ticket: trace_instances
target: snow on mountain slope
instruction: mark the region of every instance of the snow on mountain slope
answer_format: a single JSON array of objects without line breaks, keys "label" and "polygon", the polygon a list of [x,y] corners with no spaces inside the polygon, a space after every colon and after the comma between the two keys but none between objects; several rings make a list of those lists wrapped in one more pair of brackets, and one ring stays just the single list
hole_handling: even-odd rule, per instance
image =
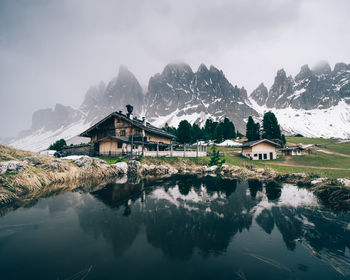
[{"label": "snow on mountain slope", "polygon": [[67,140],[79,134],[90,127],[93,123],[86,123],[84,119],[81,120],[72,124],[68,126],[62,126],[61,128],[53,130],[48,130],[40,129],[25,137],[15,141],[10,144],[11,146],[16,148],[30,151],[37,152],[48,149],[51,144],[60,139],[64,139]]},{"label": "snow on mountain slope", "polygon": [[319,109],[307,110],[288,108],[283,109],[269,108],[265,106],[260,106],[251,98],[252,107],[263,116],[264,113],[270,111],[275,114],[282,129],[291,134],[299,133],[305,136],[310,137],[339,138],[346,139],[350,139],[350,104],[348,104],[344,101],[340,101],[338,104],[327,109]]},{"label": "snow on mountain slope", "polygon": [[154,118],[149,120],[152,124],[153,125],[157,127],[163,127],[166,123],[170,126],[175,127],[177,127],[182,120],[186,120],[190,123],[192,124],[197,123],[201,126],[204,125],[206,120],[210,118],[216,121],[220,120],[220,118],[211,115],[204,112],[195,112],[191,114],[178,114],[182,111],[187,109],[182,109],[181,111],[177,108],[176,110],[169,114],[170,115],[162,116],[158,116]]}]

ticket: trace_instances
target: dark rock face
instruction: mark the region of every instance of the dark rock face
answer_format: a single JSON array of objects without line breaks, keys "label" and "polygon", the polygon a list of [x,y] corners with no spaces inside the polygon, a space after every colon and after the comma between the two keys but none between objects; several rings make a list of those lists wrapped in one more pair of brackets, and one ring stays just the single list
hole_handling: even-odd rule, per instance
[{"label": "dark rock face", "polygon": [[262,83],[252,92],[251,96],[257,103],[257,104],[261,106],[265,104],[268,97],[268,90],[264,84]]},{"label": "dark rock face", "polygon": [[[148,91],[146,95],[146,111],[147,117],[150,121],[155,120],[159,117],[166,117],[172,114],[174,118],[180,118],[185,115],[194,115],[196,123],[201,124],[209,117],[218,120],[228,117],[240,130],[245,129],[245,123],[243,120],[250,115],[257,116],[257,112],[248,106],[247,92],[244,88],[240,88],[231,85],[224,75],[222,71],[212,66],[208,69],[204,64],[200,65],[197,72],[193,72],[190,66],[186,64],[169,64],[164,69],[162,73],[154,75],[149,82]],[[170,117],[167,121],[171,121]]]},{"label": "dark rock face", "polygon": [[44,109],[34,112],[32,118],[32,125],[31,129],[22,132],[19,136],[19,138],[24,137],[40,129],[44,131],[56,130],[63,127],[67,127],[72,124],[79,122],[86,123],[94,123],[102,119],[112,112],[125,109],[125,104],[132,104],[140,113],[143,103],[144,96],[140,85],[135,77],[125,66],[121,66],[117,77],[110,81],[107,86],[102,81],[99,85],[90,87],[85,96],[85,98],[79,110],[73,108],[68,106],[57,104],[54,109]]},{"label": "dark rock face", "polygon": [[350,64],[340,63],[336,64],[333,71],[327,62],[321,62],[316,67],[311,70],[307,65],[302,66],[300,72],[296,75],[294,79],[290,76],[288,77],[283,69],[278,71],[274,83],[268,93],[268,97],[266,99],[266,92],[261,91],[260,86],[250,95],[260,106],[265,105],[269,108],[275,108],[280,109],[290,107],[297,109],[303,109],[307,110],[314,109],[326,109],[336,105],[342,100],[350,104]]},{"label": "dark rock face", "polygon": [[87,116],[87,121],[91,121],[96,122],[108,115],[110,113],[121,110],[125,110],[125,105],[130,104],[134,106],[136,112],[140,112],[142,108],[144,96],[140,85],[136,78],[125,66],[121,66],[119,70],[118,76],[110,81],[107,86],[102,82],[97,86],[90,88],[86,94],[85,99],[80,108]]},{"label": "dark rock face", "polygon": [[82,118],[82,114],[80,111],[76,110],[69,106],[65,106],[57,103],[54,109],[45,109],[39,110],[34,113],[32,117],[32,125],[31,130],[34,131],[39,129],[50,130],[54,130],[63,126],[66,126],[73,122],[75,122]]}]

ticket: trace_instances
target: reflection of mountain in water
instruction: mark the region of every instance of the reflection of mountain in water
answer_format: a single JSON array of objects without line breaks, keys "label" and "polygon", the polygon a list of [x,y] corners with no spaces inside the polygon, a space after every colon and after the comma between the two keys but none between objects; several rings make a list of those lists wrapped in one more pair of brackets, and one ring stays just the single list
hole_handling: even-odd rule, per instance
[{"label": "reflection of mountain in water", "polygon": [[282,235],[284,243],[289,250],[294,250],[298,242],[321,254],[326,250],[333,257],[341,252],[345,257],[346,248],[350,248],[350,234],[348,226],[349,215],[338,217],[329,212],[322,212],[317,206],[317,202],[314,196],[305,190],[286,185],[282,187],[273,183],[266,184],[255,180],[242,183],[235,180],[225,180],[218,177],[209,177],[199,178],[195,176],[184,176],[155,182],[142,182],[136,185],[128,184],[121,185],[111,184],[100,190],[92,193],[94,199],[86,199],[84,204],[78,208],[80,224],[83,230],[96,237],[102,236],[111,242],[116,256],[122,255],[131,245],[140,232],[145,232],[149,244],[160,249],[166,255],[172,258],[188,259],[196,252],[204,256],[221,254],[226,250],[232,239],[238,233],[251,228],[254,222],[268,234],[277,229]]}]

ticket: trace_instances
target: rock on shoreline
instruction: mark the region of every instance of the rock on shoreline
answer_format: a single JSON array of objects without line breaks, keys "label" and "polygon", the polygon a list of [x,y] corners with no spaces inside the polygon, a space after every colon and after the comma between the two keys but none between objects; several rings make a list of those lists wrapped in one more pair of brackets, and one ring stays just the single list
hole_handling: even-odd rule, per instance
[{"label": "rock on shoreline", "polygon": [[61,188],[65,188],[69,184],[72,189],[79,186],[79,180],[101,180],[105,178],[123,178],[122,181],[137,182],[144,176],[167,177],[177,174],[186,174],[209,175],[214,176],[218,175],[226,178],[251,179],[294,183],[304,187],[311,187],[315,192],[325,188],[329,185],[334,186],[342,186],[348,190],[350,186],[350,180],[344,179],[333,180],[325,178],[320,178],[308,175],[304,173],[278,174],[273,169],[265,168],[258,168],[251,166],[235,166],[225,164],[221,166],[201,166],[197,165],[185,166],[174,166],[166,162],[160,165],[149,164],[142,164],[138,161],[132,160],[128,162],[120,162],[113,164],[109,164],[104,160],[87,156],[77,156],[60,159],[32,155],[20,158],[22,160],[12,160],[0,162],[0,205],[3,205],[29,194],[32,196],[36,193],[49,188],[53,184],[62,184]]}]

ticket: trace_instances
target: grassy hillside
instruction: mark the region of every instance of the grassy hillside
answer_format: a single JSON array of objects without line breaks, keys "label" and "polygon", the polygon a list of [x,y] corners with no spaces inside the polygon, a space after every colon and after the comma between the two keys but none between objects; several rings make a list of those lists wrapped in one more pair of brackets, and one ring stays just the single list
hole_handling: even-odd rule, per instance
[{"label": "grassy hillside", "polygon": [[345,142],[347,143],[328,144],[321,148],[324,148],[330,151],[343,154],[348,155],[350,156],[350,142]]},{"label": "grassy hillside", "polygon": [[317,138],[298,137],[297,137],[286,137],[286,139],[287,143],[294,144],[328,144],[337,143],[338,141],[337,139],[333,139]]},{"label": "grassy hillside", "polygon": [[[248,165],[265,168],[269,167],[280,173],[303,173],[314,174],[322,177],[337,178],[350,178],[350,158],[343,155],[349,155],[350,149],[350,142],[344,143],[340,143],[335,139],[312,138],[298,137],[287,137],[287,142],[290,144],[317,144],[321,146],[314,149],[312,154],[309,155],[289,157],[281,157],[276,160],[270,161],[252,161],[240,155],[240,149],[235,148],[221,147],[216,148],[225,155],[224,156],[227,163],[235,165]],[[316,149],[320,149],[331,152],[342,153],[340,154],[333,154],[316,151]]]}]

